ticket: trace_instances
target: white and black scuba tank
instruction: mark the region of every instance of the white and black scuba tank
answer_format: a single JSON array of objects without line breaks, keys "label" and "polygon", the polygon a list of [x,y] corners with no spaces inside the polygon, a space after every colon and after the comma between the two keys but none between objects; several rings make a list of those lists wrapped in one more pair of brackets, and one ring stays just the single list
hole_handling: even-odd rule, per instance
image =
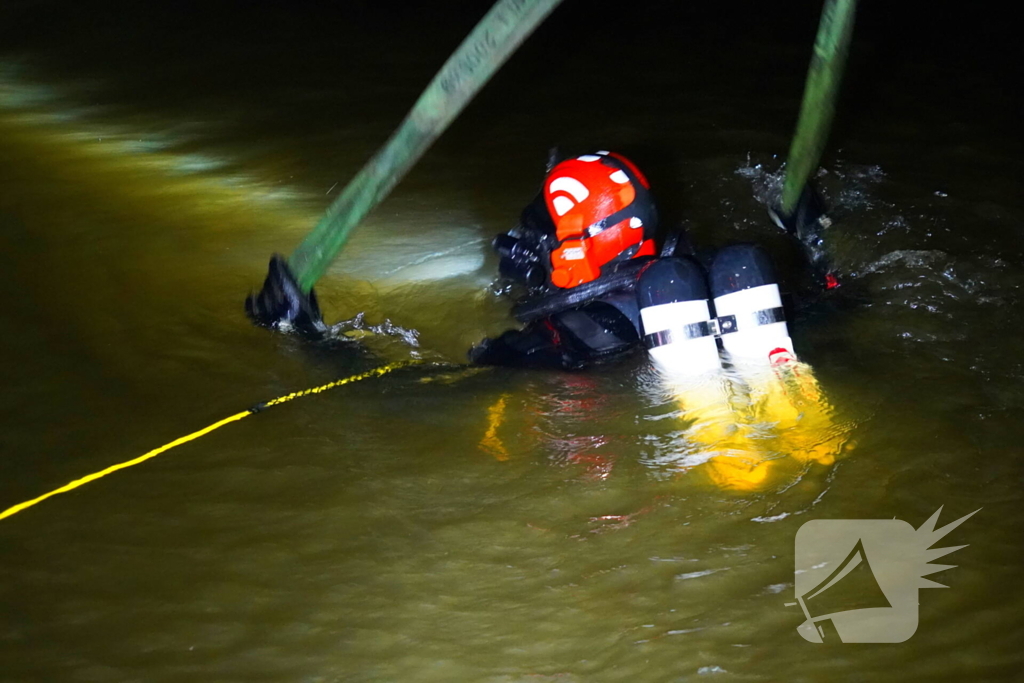
[{"label": "white and black scuba tank", "polygon": [[721,363],[715,337],[716,328],[709,302],[709,293],[703,269],[689,257],[662,259],[651,264],[642,271],[636,285],[636,289],[644,335],[643,340],[651,358],[659,370],[674,376],[695,376],[721,369]]},{"label": "white and black scuba tank", "polygon": [[784,352],[790,357],[795,356],[784,314],[780,292],[772,263],[766,251],[757,245],[740,244],[723,248],[716,254],[710,269],[709,276],[719,335],[724,349],[734,363],[742,365],[767,364]]},{"label": "white and black scuba tank", "polygon": [[654,363],[662,370],[675,375],[699,375],[721,367],[718,339],[731,362],[740,366],[767,365],[782,358],[794,358],[795,354],[785,319],[780,292],[772,263],[765,250],[757,245],[742,244],[723,248],[714,257],[707,280],[701,265],[688,258],[664,258],[646,267],[640,275],[636,288],[645,345]]}]

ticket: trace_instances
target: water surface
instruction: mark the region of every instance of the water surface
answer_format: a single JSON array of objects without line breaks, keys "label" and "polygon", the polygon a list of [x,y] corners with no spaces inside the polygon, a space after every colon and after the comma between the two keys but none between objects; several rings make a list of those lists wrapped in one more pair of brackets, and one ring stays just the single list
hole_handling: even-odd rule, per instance
[{"label": "water surface", "polygon": [[[1012,680],[1021,664],[1021,377],[1019,134],[1004,73],[927,50],[894,49],[881,16],[867,8],[831,150],[819,180],[835,211],[826,243],[844,283],[831,297],[800,309],[790,328],[802,358],[812,366],[847,447],[832,466],[810,463],[761,491],[723,491],[695,463],[711,457],[684,406],[658,386],[643,357],[582,374],[493,370],[472,374],[416,367],[277,408],[0,523],[0,681],[235,680],[327,681]],[[4,386],[0,508],[147,450],[265,399],[404,358],[460,364],[469,345],[510,326],[509,301],[491,293],[496,264],[487,241],[510,225],[539,182],[548,147],[621,149],[650,173],[667,224],[687,221],[696,242],[711,247],[753,238],[787,259],[787,239],[768,224],[761,203],[778,185],[816,20],[813,3],[764,28],[757,17],[725,26],[718,11],[565,3],[365,224],[318,287],[327,319],[394,324],[393,332],[316,347],[251,327],[242,311],[243,295],[260,284],[271,252],[288,252],[391,129],[487,3],[460,2],[428,7],[299,4],[145,5],[103,2],[87,7],[25,1],[0,8],[0,218]],[[810,518],[899,518],[918,526],[943,504],[942,522],[984,508],[947,540],[963,548],[934,579],[951,588],[921,591],[919,633],[901,645],[810,645],[795,632],[804,617],[793,603],[794,536]]]}]

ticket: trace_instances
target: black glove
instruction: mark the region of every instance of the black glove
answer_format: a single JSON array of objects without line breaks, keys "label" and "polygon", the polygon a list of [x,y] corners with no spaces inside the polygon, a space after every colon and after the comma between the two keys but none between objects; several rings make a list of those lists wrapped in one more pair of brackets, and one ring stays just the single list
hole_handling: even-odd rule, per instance
[{"label": "black glove", "polygon": [[479,365],[490,365],[544,369],[578,370],[585,365],[585,360],[551,334],[546,334],[544,328],[535,328],[524,331],[510,329],[496,338],[487,338],[470,349],[468,356],[471,363]]},{"label": "black glove", "polygon": [[825,249],[822,234],[825,229],[832,225],[831,219],[827,216],[824,201],[814,187],[808,182],[803,190],[794,211],[790,214],[785,214],[780,206],[768,207],[768,213],[773,222],[797,238],[802,246],[810,266],[817,276],[824,281],[826,288],[830,289],[838,285],[838,281],[832,271],[829,257]]},{"label": "black glove", "polygon": [[303,294],[285,259],[280,254],[275,254],[270,261],[268,274],[261,290],[248,296],[245,303],[246,313],[255,324],[284,332],[294,331],[311,338],[322,338],[328,329],[322,318],[315,293],[312,289],[308,294]]}]

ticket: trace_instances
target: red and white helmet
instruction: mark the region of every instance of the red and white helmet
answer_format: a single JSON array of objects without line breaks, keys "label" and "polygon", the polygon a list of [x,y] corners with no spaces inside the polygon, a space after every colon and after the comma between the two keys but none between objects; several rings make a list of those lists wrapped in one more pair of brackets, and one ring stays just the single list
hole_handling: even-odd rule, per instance
[{"label": "red and white helmet", "polygon": [[595,280],[601,275],[602,267],[611,262],[643,256],[653,256],[656,252],[653,240],[657,219],[647,180],[630,160],[618,154],[603,151],[559,162],[548,174],[543,189],[544,200],[556,230],[557,248],[551,250],[550,282],[558,288],[570,288]]}]

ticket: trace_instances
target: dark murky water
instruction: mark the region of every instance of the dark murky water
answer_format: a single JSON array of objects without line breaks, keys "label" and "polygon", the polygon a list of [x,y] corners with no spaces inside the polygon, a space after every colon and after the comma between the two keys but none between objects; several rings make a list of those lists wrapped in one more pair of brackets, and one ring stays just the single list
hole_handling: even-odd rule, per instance
[{"label": "dark murky water", "polygon": [[[868,5],[822,186],[836,210],[827,245],[846,283],[832,298],[803,310],[789,329],[827,397],[845,449],[831,466],[810,461],[759,491],[717,487],[686,402],[659,389],[643,358],[579,375],[494,370],[424,382],[439,372],[412,368],[269,411],[161,457],[0,522],[0,680],[562,681],[775,680],[1012,680],[1021,666],[1022,378],[1020,139],[1007,75],[925,49],[894,49],[883,17]],[[623,8],[569,1],[516,57],[364,226],[318,288],[329,320],[390,321],[416,336],[379,335],[318,349],[250,327],[242,312],[243,295],[261,281],[269,254],[292,249],[338,190],[385,138],[428,79],[484,9],[479,3],[449,2],[442,15],[430,8],[252,4],[148,7],[109,2],[83,7],[25,1],[0,7],[0,221],[4,384],[0,509],[125,459],[268,398],[409,356],[460,363],[470,344],[509,325],[508,302],[488,293],[496,265],[487,240],[510,223],[538,183],[547,147],[622,149],[649,172],[668,221],[688,220],[695,240],[710,247],[749,238],[786,251],[759,203],[780,177],[816,19],[814,3],[763,31],[755,19],[725,27],[711,8],[693,14],[646,4],[622,17]],[[958,566],[931,577],[951,588],[921,591],[919,632],[900,645],[811,645],[795,632],[803,617],[794,599],[794,536],[808,519],[896,517],[918,526],[943,504],[942,524],[982,507],[946,544],[971,544],[945,561]]]}]

